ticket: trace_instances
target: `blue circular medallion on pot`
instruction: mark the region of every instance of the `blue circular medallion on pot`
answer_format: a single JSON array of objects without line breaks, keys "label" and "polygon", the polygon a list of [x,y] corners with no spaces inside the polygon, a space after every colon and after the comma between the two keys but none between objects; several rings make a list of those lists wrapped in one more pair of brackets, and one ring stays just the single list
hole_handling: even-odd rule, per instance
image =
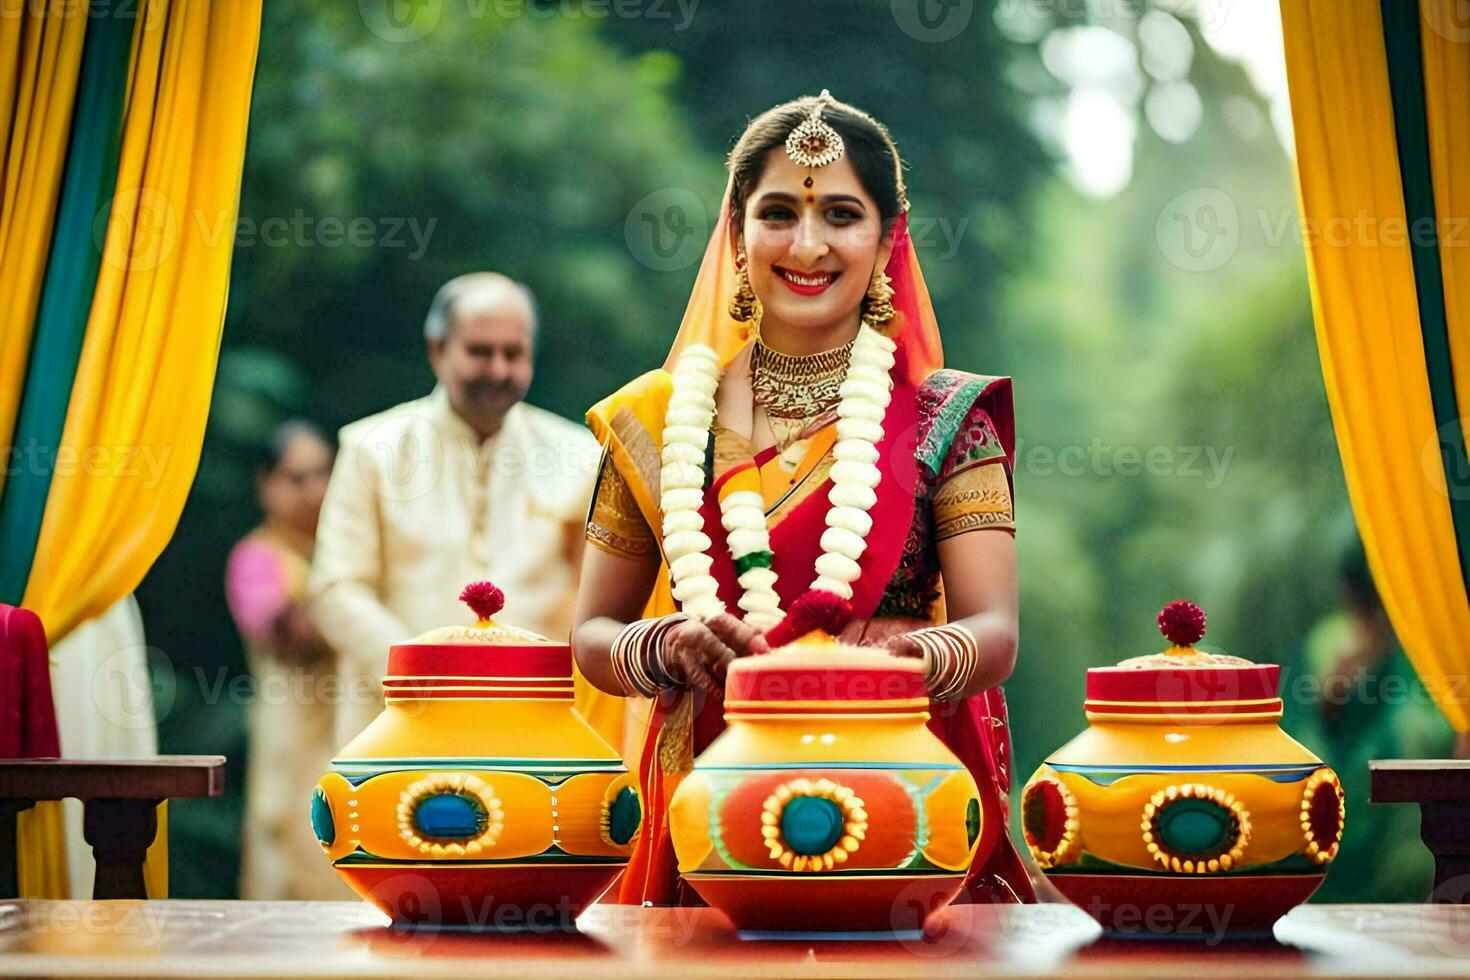
[{"label": "blue circular medallion on pot", "polygon": [[834,847],[842,837],[844,818],[842,807],[831,799],[814,796],[798,796],[789,800],[782,811],[780,821],[781,837],[793,853],[806,856],[822,855]]},{"label": "blue circular medallion on pot", "polygon": [[1157,813],[1158,834],[1163,844],[1176,854],[1191,856],[1214,856],[1229,849],[1238,833],[1230,809],[1212,800],[1181,798],[1169,803]]},{"label": "blue circular medallion on pot", "polygon": [[441,840],[468,839],[478,837],[486,828],[488,816],[479,800],[467,795],[446,792],[428,796],[419,802],[413,812],[414,826],[422,836]]},{"label": "blue circular medallion on pot", "polygon": [[615,844],[622,846],[628,844],[636,834],[641,822],[641,805],[636,791],[630,786],[624,786],[614,797],[608,806],[607,836]]},{"label": "blue circular medallion on pot", "polygon": [[310,811],[310,817],[313,830],[319,842],[325,846],[330,846],[335,840],[335,824],[330,805],[321,787],[316,787],[313,792]]}]

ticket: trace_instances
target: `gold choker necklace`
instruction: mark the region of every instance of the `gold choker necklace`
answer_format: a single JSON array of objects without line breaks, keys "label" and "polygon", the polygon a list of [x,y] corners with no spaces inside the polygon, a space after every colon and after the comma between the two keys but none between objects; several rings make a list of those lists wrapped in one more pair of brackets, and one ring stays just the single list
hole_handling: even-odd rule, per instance
[{"label": "gold choker necklace", "polygon": [[835,409],[840,397],[840,389],[847,372],[854,345],[852,341],[838,348],[809,355],[789,355],[771,349],[756,338],[751,357],[753,401],[763,410],[786,469],[794,470],[800,458],[801,437],[814,421]]},{"label": "gold choker necklace", "polygon": [[790,355],[773,350],[757,338],[751,354],[752,388],[755,402],[763,408],[768,417],[794,421],[812,419],[836,405],[853,349],[852,340],[839,348],[808,355]]}]

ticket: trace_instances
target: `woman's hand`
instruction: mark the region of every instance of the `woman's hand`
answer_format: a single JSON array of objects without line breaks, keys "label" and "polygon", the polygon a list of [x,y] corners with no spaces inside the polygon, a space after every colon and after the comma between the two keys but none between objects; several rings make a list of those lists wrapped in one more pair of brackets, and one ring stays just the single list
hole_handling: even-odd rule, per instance
[{"label": "woman's hand", "polygon": [[755,628],[728,613],[721,614],[703,622],[687,620],[674,626],[664,638],[659,653],[662,667],[669,678],[684,686],[698,687],[712,693],[722,692],[729,663],[737,657],[766,652],[765,639]]},{"label": "woman's hand", "polygon": [[837,638],[840,642],[851,645],[884,648],[898,655],[919,655],[916,647],[914,654],[909,654],[902,649],[895,649],[895,644],[907,633],[933,625],[928,620],[905,616],[887,616],[864,620],[855,620],[847,625]]},{"label": "woman's hand", "polygon": [[925,653],[919,643],[910,636],[911,630],[889,636],[884,645],[885,649],[892,655],[920,659],[924,658]]}]

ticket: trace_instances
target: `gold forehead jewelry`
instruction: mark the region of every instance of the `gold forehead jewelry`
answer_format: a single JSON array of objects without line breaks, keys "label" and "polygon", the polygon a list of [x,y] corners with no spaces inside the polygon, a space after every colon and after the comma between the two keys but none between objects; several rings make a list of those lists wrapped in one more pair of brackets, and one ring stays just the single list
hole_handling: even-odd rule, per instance
[{"label": "gold forehead jewelry", "polygon": [[823,107],[835,101],[828,89],[823,89],[808,117],[793,129],[785,141],[785,151],[795,165],[810,168],[820,168],[832,163],[844,156],[845,148],[840,134],[822,118]]}]

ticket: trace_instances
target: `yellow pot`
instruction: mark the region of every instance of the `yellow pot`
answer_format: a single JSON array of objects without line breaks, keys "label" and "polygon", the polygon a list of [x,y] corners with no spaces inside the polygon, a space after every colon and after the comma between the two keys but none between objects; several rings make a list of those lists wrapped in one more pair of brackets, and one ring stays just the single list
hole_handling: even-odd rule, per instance
[{"label": "yellow pot", "polygon": [[314,791],[311,819],[326,856],[353,890],[395,919],[417,925],[541,930],[570,928],[577,914],[605,890],[625,864],[641,821],[637,789],[617,752],[574,711],[571,648],[487,624],[485,629],[448,630],[390,648],[384,711],[338,754]]},{"label": "yellow pot", "polygon": [[1024,788],[1021,809],[1025,839],[1039,865],[1064,894],[1113,931],[1200,935],[1266,931],[1277,918],[1315,892],[1338,848],[1344,821],[1343,795],[1334,772],[1279,727],[1283,703],[1277,695],[1279,667],[1197,652],[1180,645],[1162,654],[1088,671],[1085,710],[1089,728],[1048,758]]},{"label": "yellow pot", "polygon": [[726,730],[701,755],[670,801],[670,822],[680,872],[703,897],[746,931],[883,932],[915,930],[957,894],[981,840],[981,807],[975,782],[960,760],[926,727],[929,703],[920,664],[873,651],[841,647],[823,633],[771,654],[739,660],[730,666],[725,699]]}]

